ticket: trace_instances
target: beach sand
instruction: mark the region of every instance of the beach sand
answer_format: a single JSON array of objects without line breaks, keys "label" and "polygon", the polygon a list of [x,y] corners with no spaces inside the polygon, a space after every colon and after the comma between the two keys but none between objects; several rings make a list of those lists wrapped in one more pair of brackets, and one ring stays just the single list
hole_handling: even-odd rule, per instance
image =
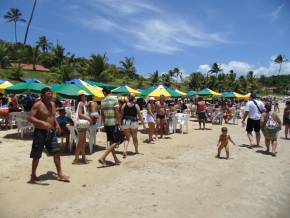
[{"label": "beach sand", "polygon": [[[28,183],[31,167],[31,160],[29,156],[31,145],[31,138],[19,139],[15,133],[16,129],[0,132],[0,151],[2,158],[0,177],[0,218],[49,217],[119,217],[179,217],[183,218],[194,217],[201,218],[205,217],[224,218],[249,218],[290,217],[290,142],[280,138],[284,136],[284,132],[280,132],[277,157],[263,154],[264,147],[250,149],[245,146],[249,144],[245,131],[241,126],[239,120],[239,125],[226,125],[232,138],[237,145],[230,145],[230,160],[216,159],[216,145],[221,126],[217,125],[207,124],[208,130],[196,130],[199,125],[195,122],[190,122],[189,134],[179,134],[169,135],[167,139],[159,139],[156,144],[147,144],[142,142],[148,137],[144,134],[139,134],[140,150],[145,155],[130,155],[124,160],[119,156],[122,161],[122,165],[102,168],[97,161],[101,155],[106,144],[104,133],[98,133],[97,138],[98,149],[91,155],[87,155],[89,159],[94,160],[90,164],[78,166],[72,165],[73,155],[62,156],[62,165],[65,173],[71,176],[71,183],[58,182],[54,177],[55,170],[53,159],[43,154],[38,169],[38,174],[44,180],[38,185],[33,185]],[[133,151],[133,147],[130,142],[129,149]],[[264,145],[264,138],[260,144]],[[122,151],[122,146],[117,150]],[[110,155],[108,160],[113,160]]]}]

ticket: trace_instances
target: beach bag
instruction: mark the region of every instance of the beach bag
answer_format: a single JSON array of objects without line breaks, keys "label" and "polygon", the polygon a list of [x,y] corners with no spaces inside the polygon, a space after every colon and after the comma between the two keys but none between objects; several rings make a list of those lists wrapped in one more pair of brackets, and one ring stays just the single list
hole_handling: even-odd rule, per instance
[{"label": "beach bag", "polygon": [[[87,130],[90,126],[90,122],[87,120],[83,119],[79,119],[78,112],[79,112],[79,108],[80,104],[78,104],[76,114],[76,126],[77,130],[83,131]],[[84,113],[86,113],[86,108],[84,105],[83,108]]]},{"label": "beach bag", "polygon": [[269,115],[265,125],[265,129],[271,131],[276,131],[278,132],[280,130],[279,125],[277,121],[273,119],[272,113],[269,113]]}]

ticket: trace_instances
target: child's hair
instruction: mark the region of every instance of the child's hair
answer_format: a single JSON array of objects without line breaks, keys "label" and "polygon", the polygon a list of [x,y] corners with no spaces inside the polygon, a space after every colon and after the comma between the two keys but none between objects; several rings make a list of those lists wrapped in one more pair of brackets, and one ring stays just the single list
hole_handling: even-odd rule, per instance
[{"label": "child's hair", "polygon": [[223,132],[227,132],[228,131],[227,127],[222,127],[221,130]]}]

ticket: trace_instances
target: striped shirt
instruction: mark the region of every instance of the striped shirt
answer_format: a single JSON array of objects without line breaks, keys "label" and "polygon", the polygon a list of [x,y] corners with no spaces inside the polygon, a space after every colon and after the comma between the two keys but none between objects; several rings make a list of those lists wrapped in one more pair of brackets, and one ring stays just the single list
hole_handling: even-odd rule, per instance
[{"label": "striped shirt", "polygon": [[102,110],[105,117],[105,121],[104,125],[107,126],[113,126],[118,124],[118,121],[115,113],[115,109],[119,107],[118,101],[116,97],[111,96],[107,96],[101,103],[101,110]]}]

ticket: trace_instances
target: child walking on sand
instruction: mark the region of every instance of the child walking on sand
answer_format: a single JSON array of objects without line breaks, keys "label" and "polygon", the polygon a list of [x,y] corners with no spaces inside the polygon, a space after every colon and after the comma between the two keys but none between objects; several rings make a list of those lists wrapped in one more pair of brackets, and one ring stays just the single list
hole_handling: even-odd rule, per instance
[{"label": "child walking on sand", "polygon": [[225,148],[226,152],[226,159],[229,159],[229,140],[232,144],[236,145],[235,144],[231,138],[230,135],[226,134],[228,133],[228,131],[226,127],[222,127],[221,130],[221,134],[219,138],[218,144],[217,145],[218,149],[218,153],[216,157],[219,158],[220,158],[220,154],[223,148]]}]

